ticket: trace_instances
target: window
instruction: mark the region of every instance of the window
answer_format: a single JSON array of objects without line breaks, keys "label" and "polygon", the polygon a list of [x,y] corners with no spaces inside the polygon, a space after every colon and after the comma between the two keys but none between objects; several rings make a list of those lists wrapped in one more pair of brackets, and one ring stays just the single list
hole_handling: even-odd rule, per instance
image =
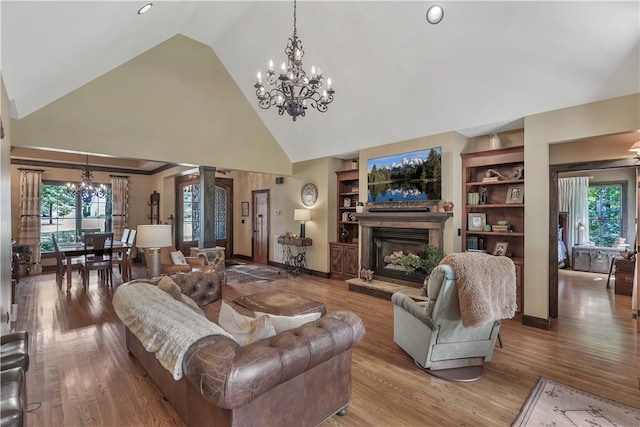
[{"label": "window", "polygon": [[590,185],[589,190],[589,236],[591,241],[597,246],[604,246],[608,247],[613,246],[617,237],[623,236],[623,210],[622,201],[626,199],[626,185],[621,183],[606,183],[602,184]]},{"label": "window", "polygon": [[51,182],[45,182],[42,186],[41,209],[41,230],[40,239],[42,252],[48,252],[53,251],[53,243],[50,234],[54,233],[59,243],[76,242],[81,235],[87,232],[102,232],[111,231],[111,188],[107,185],[107,195],[103,198],[94,197],[89,203],[83,202],[79,196],[75,196],[67,191],[66,184]]}]

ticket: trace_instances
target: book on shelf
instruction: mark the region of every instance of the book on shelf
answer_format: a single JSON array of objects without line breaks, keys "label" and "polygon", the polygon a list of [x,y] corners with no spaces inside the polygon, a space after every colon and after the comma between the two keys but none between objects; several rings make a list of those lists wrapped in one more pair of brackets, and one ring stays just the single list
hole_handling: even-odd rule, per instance
[{"label": "book on shelf", "polygon": [[468,236],[467,239],[467,250],[472,251],[480,251],[484,250],[484,240],[482,237],[476,236]]},{"label": "book on shelf", "polygon": [[499,181],[499,176],[493,176],[491,177],[484,177],[482,180],[482,182],[495,182]]}]

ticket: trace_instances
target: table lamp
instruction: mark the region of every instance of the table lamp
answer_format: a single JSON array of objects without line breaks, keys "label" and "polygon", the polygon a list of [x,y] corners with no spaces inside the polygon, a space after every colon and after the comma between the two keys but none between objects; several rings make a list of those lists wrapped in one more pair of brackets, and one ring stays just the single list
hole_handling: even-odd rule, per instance
[{"label": "table lamp", "polygon": [[171,225],[139,225],[137,228],[137,239],[136,246],[145,249],[146,262],[147,266],[147,277],[150,278],[160,276],[160,248],[172,246]]},{"label": "table lamp", "polygon": [[294,220],[299,221],[300,221],[300,237],[303,238],[305,237],[305,222],[310,220],[310,210],[308,209],[295,209],[294,212]]}]

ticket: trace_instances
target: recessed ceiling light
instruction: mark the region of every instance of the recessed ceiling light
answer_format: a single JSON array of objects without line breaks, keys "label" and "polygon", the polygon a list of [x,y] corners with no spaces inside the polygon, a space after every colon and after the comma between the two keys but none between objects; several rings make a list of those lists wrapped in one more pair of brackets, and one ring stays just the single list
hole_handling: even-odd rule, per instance
[{"label": "recessed ceiling light", "polygon": [[426,13],[426,18],[428,22],[432,24],[436,24],[438,23],[443,19],[444,11],[443,7],[440,5],[434,4],[429,7]]},{"label": "recessed ceiling light", "polygon": [[153,4],[154,3],[148,3],[138,10],[137,14],[141,15],[147,12],[152,8]]}]

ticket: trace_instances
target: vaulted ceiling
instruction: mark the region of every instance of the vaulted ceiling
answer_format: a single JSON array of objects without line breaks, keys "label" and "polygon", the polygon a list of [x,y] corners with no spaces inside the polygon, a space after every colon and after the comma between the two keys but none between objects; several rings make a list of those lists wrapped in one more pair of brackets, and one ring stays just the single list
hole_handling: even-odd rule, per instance
[{"label": "vaulted ceiling", "polygon": [[0,6],[1,28],[1,69],[14,118],[23,118],[180,33],[211,47],[264,124],[293,162],[328,156],[347,157],[361,149],[451,131],[473,136],[522,127],[523,116],[640,92],[640,1],[549,1],[441,2],[445,9],[443,22],[433,26],[424,17],[430,1],[299,1],[297,7],[298,34],[305,49],[304,67],[321,66],[325,75],[331,77],[336,93],[327,113],[309,110],[306,116],[297,120],[257,107],[254,85],[257,70],[264,72],[270,58],[278,65],[284,60],[284,49],[293,29],[293,1],[157,1],[148,13],[138,16],[137,11],[147,1],[1,1]]}]

